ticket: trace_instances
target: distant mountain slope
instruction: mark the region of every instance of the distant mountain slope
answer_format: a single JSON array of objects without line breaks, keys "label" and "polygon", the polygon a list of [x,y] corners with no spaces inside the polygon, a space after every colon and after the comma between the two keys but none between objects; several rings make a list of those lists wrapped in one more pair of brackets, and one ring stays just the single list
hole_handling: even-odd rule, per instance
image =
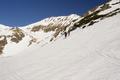
[{"label": "distant mountain slope", "polygon": [[6,42],[6,44],[0,44],[0,45],[2,48],[0,50],[1,55],[2,53],[5,54],[9,54],[9,52],[12,52],[12,54],[15,54],[31,46],[32,46],[40,44],[41,46],[49,42],[50,42],[50,41],[53,37],[53,36],[57,37],[61,31],[65,30],[66,27],[71,26],[79,19],[80,19],[80,16],[76,15],[77,14],[74,14],[67,16],[53,17],[47,18],[39,22],[29,25],[28,25],[24,27],[16,27],[18,28],[7,27],[3,25],[2,24],[0,28],[1,32],[0,33],[1,43]]},{"label": "distant mountain slope", "polygon": [[15,54],[19,53],[24,50],[30,47],[40,45],[38,46],[42,46],[41,47],[47,44],[52,41],[54,41],[59,38],[63,36],[63,34],[65,38],[69,36],[71,32],[78,28],[80,28],[80,30],[93,25],[100,22],[105,19],[116,15],[120,13],[120,8],[119,6],[120,4],[118,0],[112,0],[107,3],[99,6],[87,12],[89,13],[85,14],[87,15],[81,16],[74,14],[67,16],[52,17],[44,19],[36,23],[31,24],[23,27],[15,28],[10,27],[2,25],[0,25],[0,54],[7,55],[9,56]]}]

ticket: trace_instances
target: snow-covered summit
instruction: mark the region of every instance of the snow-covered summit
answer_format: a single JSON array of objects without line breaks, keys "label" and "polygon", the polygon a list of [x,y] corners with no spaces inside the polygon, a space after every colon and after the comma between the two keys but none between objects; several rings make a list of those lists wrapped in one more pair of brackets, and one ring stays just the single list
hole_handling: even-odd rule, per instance
[{"label": "snow-covered summit", "polygon": [[4,28],[2,29],[6,28],[8,28],[10,27],[2,24],[0,24],[0,28]]},{"label": "snow-covered summit", "polygon": [[25,26],[26,27],[28,28],[41,25],[46,26],[48,26],[50,24],[54,24],[61,23],[65,24],[66,23],[67,24],[71,22],[72,20],[76,20],[76,19],[80,18],[80,16],[76,14],[72,14],[68,16],[64,16],[52,17],[46,18],[38,22]]}]

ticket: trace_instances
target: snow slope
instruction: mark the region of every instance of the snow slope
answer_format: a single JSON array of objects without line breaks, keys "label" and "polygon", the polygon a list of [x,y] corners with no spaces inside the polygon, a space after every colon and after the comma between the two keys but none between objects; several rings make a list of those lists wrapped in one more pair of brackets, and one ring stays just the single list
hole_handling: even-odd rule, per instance
[{"label": "snow slope", "polygon": [[120,78],[120,35],[120,26],[119,28],[120,22],[120,14],[116,14],[118,15],[103,20],[100,22],[92,26],[86,28],[82,30],[78,29],[72,32],[70,36],[66,39],[62,38],[62,37],[54,42],[52,42],[47,45],[40,48],[41,47],[36,46],[33,48],[26,50],[23,51],[22,54],[11,57],[6,57],[0,58],[0,80],[119,80]]},{"label": "snow slope", "polygon": [[[69,36],[65,39],[64,37],[60,37],[55,41],[53,41],[44,46],[45,45],[41,46],[41,44],[36,45],[25,49],[13,56],[2,57],[1,55],[0,60],[0,80],[119,80],[120,78],[120,27],[120,14],[116,14],[116,15],[104,19],[95,24],[90,26],[83,29],[79,29],[79,28],[71,32],[70,36]],[[115,2],[119,0],[111,0]],[[118,4],[117,9],[119,6]],[[99,13],[102,14],[104,13]]]}]

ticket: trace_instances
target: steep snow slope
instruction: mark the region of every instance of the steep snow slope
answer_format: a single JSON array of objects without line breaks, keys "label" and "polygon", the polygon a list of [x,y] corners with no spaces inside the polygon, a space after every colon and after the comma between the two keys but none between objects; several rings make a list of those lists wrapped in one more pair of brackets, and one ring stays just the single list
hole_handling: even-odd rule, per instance
[{"label": "steep snow slope", "polygon": [[3,80],[119,80],[120,78],[120,36],[119,38],[120,30],[120,26],[119,28],[120,23],[119,18],[120,18],[120,14],[117,14],[116,16],[105,19],[98,23],[94,25],[81,30],[78,29],[72,32],[71,36],[66,39],[62,38],[61,38],[54,42],[52,42],[45,46],[41,48],[37,46],[33,48],[26,50],[22,52],[18,55],[11,57],[6,57],[0,58],[0,79]]}]

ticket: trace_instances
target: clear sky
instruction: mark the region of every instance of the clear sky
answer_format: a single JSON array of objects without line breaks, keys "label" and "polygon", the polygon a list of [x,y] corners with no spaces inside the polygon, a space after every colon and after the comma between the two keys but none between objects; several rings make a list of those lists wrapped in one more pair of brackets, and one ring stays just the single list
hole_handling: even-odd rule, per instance
[{"label": "clear sky", "polygon": [[84,13],[91,8],[92,8],[97,5],[101,4],[107,1],[108,0],[0,0],[0,24],[2,24],[10,26],[25,26],[25,25],[33,23],[41,20],[42,19],[52,16],[62,16],[72,14],[78,14],[80,15]]}]

